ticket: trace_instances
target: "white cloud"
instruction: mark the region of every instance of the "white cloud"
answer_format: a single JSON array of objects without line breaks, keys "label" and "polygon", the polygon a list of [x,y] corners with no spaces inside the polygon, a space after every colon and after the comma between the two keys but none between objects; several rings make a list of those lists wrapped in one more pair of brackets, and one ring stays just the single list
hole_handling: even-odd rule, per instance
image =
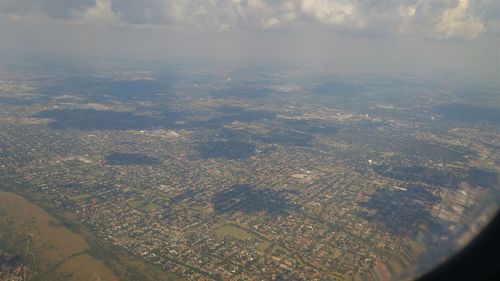
[{"label": "white cloud", "polygon": [[263,27],[266,29],[272,28],[278,25],[280,22],[281,21],[276,18],[277,17],[273,17],[268,19],[263,22]]},{"label": "white cloud", "polygon": [[112,10],[111,5],[111,0],[95,0],[95,6],[91,7],[84,11],[81,20],[86,23],[93,24],[109,24],[118,23],[119,21],[120,14]]},{"label": "white cloud", "polygon": [[254,9],[263,10],[267,8],[267,5],[261,0],[248,0],[248,4],[249,8]]},{"label": "white cloud", "polygon": [[332,33],[339,32],[384,36],[392,35],[416,38],[462,39],[471,40],[482,34],[486,36],[497,36],[500,32],[499,15],[498,0],[365,0],[206,0],[70,0],[0,0],[0,18],[5,22],[20,22],[25,18],[49,21],[58,21],[58,25],[64,21],[86,25],[117,25],[131,27],[177,28],[205,30],[210,31],[253,31],[278,29],[285,32],[290,31],[294,33],[327,27]]},{"label": "white cloud", "polygon": [[410,19],[414,17],[416,13],[416,5],[401,5],[398,9],[398,13],[401,18],[406,19]]},{"label": "white cloud", "polygon": [[484,29],[484,23],[480,20],[469,13],[469,0],[459,0],[458,5],[454,7],[445,10],[440,21],[437,26],[436,31],[438,36],[447,39],[454,38],[465,39],[470,40],[476,38]]},{"label": "white cloud", "polygon": [[399,6],[398,11],[398,13],[400,20],[399,28],[399,32],[408,34],[409,29],[411,24],[416,14],[417,8],[418,7],[415,4],[411,5],[403,5]]},{"label": "white cloud", "polygon": [[318,0],[300,0],[300,6],[301,10],[306,14],[312,16],[319,21],[323,23],[338,25],[346,24],[355,20],[356,7],[352,4],[348,2],[340,1]]}]

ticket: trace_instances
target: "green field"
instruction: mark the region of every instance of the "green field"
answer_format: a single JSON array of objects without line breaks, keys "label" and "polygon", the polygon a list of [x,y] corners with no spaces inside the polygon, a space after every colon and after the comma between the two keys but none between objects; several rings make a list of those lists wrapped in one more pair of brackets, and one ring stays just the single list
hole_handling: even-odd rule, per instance
[{"label": "green field", "polygon": [[256,236],[238,227],[231,225],[226,225],[222,227],[221,227],[216,230],[217,233],[224,236],[228,236],[239,240],[249,240],[253,238],[258,239]]},{"label": "green field", "polygon": [[161,207],[157,205],[156,204],[139,199],[135,199],[127,202],[128,205],[132,208],[141,212],[149,213],[159,209]]},{"label": "green field", "polygon": [[272,244],[271,242],[267,241],[263,241],[259,243],[256,247],[256,249],[263,252],[267,250]]},{"label": "green field", "polygon": [[362,188],[361,186],[357,185],[351,185],[348,187],[348,191],[349,190],[353,192],[359,192]]},{"label": "green field", "polygon": [[228,237],[244,241],[253,240],[256,242],[256,249],[263,252],[267,250],[268,248],[272,246],[272,242],[265,239],[257,234],[250,231],[246,230],[242,227],[235,225],[230,224],[223,226],[216,229],[216,233],[222,236]]}]

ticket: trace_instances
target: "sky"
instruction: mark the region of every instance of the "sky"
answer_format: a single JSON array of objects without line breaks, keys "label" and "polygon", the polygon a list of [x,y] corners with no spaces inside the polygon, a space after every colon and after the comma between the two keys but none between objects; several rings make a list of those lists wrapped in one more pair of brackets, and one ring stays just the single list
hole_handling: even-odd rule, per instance
[{"label": "sky", "polygon": [[273,64],[287,63],[319,65],[341,71],[399,71],[456,73],[500,79],[500,1],[494,0],[240,0],[0,0],[0,57],[26,57],[47,56],[64,58],[68,57],[178,59],[208,59],[230,64],[268,63]]}]

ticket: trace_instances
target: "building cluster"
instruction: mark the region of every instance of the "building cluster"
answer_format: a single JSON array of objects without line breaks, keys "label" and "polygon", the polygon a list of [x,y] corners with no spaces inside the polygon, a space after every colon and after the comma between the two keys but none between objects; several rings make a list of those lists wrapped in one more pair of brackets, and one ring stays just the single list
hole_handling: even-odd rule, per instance
[{"label": "building cluster", "polygon": [[[32,117],[33,110],[44,110],[38,105],[4,109],[0,121],[0,177],[17,183],[54,208],[70,214],[99,237],[169,271],[192,280],[384,280],[396,276],[419,261],[421,256],[432,252],[431,245],[438,241],[453,240],[453,225],[465,225],[466,211],[477,204],[487,191],[463,183],[452,189],[424,180],[415,180],[415,171],[391,177],[374,168],[385,164],[398,165],[420,164],[446,169],[447,164],[434,149],[427,155],[424,150],[434,148],[422,144],[436,142],[436,135],[417,134],[418,126],[395,119],[372,133],[364,133],[366,122],[381,123],[383,119],[353,113],[318,111],[300,114],[297,108],[284,114],[298,114],[303,118],[319,118],[345,124],[344,131],[336,137],[315,134],[312,147],[250,140],[256,148],[255,153],[246,159],[202,158],[196,144],[213,136],[215,129],[93,130],[54,130]],[[115,152],[140,154],[159,159],[159,163],[118,165],[107,163],[105,156]],[[465,146],[472,137],[479,143],[480,134],[466,138],[458,132],[444,132],[439,141]],[[0,279],[16,280],[16,268],[4,268],[1,262],[6,254],[0,251]],[[402,135],[416,140],[412,145],[423,149],[414,151],[397,141]],[[246,124],[258,131],[273,124]],[[468,164],[454,161],[454,167]],[[243,122],[231,125],[241,127]]]}]

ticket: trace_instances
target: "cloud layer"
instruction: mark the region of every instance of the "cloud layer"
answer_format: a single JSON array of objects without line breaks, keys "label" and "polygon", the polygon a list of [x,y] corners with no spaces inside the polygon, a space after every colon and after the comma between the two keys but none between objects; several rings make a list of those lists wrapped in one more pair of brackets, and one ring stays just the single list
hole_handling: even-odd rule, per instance
[{"label": "cloud layer", "polygon": [[498,84],[500,80],[500,53],[497,48],[500,43],[500,1],[494,0],[194,0],[0,0],[0,60],[46,57],[62,60],[105,60],[111,58],[122,60],[142,58],[157,60],[168,59],[193,62],[208,61],[236,67],[255,65],[294,65],[300,67],[320,68],[339,73],[376,73],[391,74],[410,73],[434,77],[440,73],[457,73]]},{"label": "cloud layer", "polygon": [[308,32],[312,29],[359,35],[397,36],[439,39],[454,39],[473,40],[482,36],[498,36],[500,29],[500,1],[492,0],[388,0],[384,1],[370,0],[225,0],[91,0],[0,0],[0,22],[8,23],[15,21],[65,21],[72,24],[89,25],[109,25],[136,28],[189,28],[222,32],[239,30],[250,31]]}]

